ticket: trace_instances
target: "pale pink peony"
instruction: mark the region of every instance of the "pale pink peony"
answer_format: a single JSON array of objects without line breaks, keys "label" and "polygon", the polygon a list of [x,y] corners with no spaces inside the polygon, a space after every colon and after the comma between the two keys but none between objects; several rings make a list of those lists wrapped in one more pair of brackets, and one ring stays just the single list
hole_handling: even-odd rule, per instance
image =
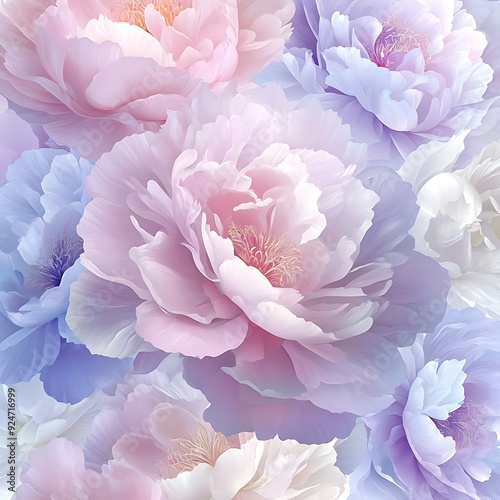
[{"label": "pale pink peony", "polygon": [[307,446],[293,441],[258,441],[254,435],[247,433],[228,437],[216,432],[201,417],[208,403],[201,393],[188,386],[181,376],[179,360],[171,356],[150,374],[130,376],[118,386],[115,395],[109,398],[108,404],[95,419],[83,450],[69,441],[57,439],[33,452],[26,464],[17,498],[21,500],[42,500],[58,494],[63,498],[78,498],[84,500],[110,500],[127,498],[141,500],[180,499],[191,500],[268,498],[293,499],[320,499],[331,500],[339,498],[346,491],[346,478],[335,465],[337,454],[333,443]]},{"label": "pale pink peony", "polygon": [[[349,129],[333,111],[324,111],[316,100],[291,104],[276,86],[233,96],[228,92],[219,98],[205,90],[194,99],[192,108],[170,114],[163,129],[126,138],[98,161],[87,183],[92,199],[77,230],[84,240],[83,264],[87,269],[73,286],[67,320],[74,332],[93,352],[122,358],[153,347],[202,359],[234,354],[238,360],[220,371],[265,398],[280,398],[267,415],[256,415],[273,430],[258,431],[258,437],[291,437],[307,442],[320,442],[347,435],[357,416],[382,408],[389,402],[402,365],[395,344],[409,344],[418,327],[419,309],[447,289],[447,273],[431,260],[415,252],[408,231],[418,210],[410,189],[393,171],[378,170],[355,174],[355,164],[362,163],[364,147],[350,142]],[[283,421],[296,419],[300,412],[287,407],[299,405],[315,425],[286,427]],[[238,430],[256,430],[255,423],[243,424],[237,416]],[[373,368],[378,353],[389,361]],[[230,395],[230,381],[217,394]],[[337,422],[318,424],[320,418]],[[376,369],[376,378],[365,370]]]},{"label": "pale pink peony", "polygon": [[[194,102],[193,109],[171,114],[167,123],[158,133],[147,133],[126,138],[98,162],[87,185],[93,199],[78,229],[86,243],[82,261],[88,270],[75,286],[68,321],[91,350],[121,357],[129,354],[133,336],[118,323],[118,305],[135,321],[138,335],[165,352],[178,352],[191,356],[216,356],[241,345],[251,321],[284,339],[321,343],[367,330],[364,315],[346,306],[333,309],[328,315],[336,318],[326,333],[313,321],[304,321],[304,307],[289,311],[322,280],[339,278],[349,270],[358,244],[370,226],[377,195],[356,179],[346,165],[363,157],[363,148],[349,143],[349,131],[333,112],[325,112],[313,101],[293,110],[278,88],[220,99],[203,91]],[[115,291],[89,322],[85,305],[105,283],[104,279],[115,283]],[[336,131],[336,141],[327,140],[311,130],[316,122],[325,122]],[[324,211],[329,210],[336,223],[328,225]],[[115,335],[127,337],[127,344],[116,343]],[[331,151],[313,151],[321,146]],[[326,195],[318,188],[323,183]],[[330,251],[338,260],[329,259]],[[311,149],[299,148],[310,143]]]},{"label": "pale pink peony", "polygon": [[242,86],[268,63],[281,57],[284,44],[290,33],[289,21],[293,15],[294,5],[292,0],[259,0],[250,2],[241,0],[95,0],[47,0],[41,1],[9,0],[0,6],[0,58],[6,62],[0,66],[0,92],[18,104],[36,112],[30,112],[30,119],[42,124],[53,139],[76,149],[82,156],[92,159],[111,149],[112,145],[125,136],[146,130],[156,130],[165,119],[167,111],[185,106],[197,79],[202,79],[217,91],[233,80]]}]

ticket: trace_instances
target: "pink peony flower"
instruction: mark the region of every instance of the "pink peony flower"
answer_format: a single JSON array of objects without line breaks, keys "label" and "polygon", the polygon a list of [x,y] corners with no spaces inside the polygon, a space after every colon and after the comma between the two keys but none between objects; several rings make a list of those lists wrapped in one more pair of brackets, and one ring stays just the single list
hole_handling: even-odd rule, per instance
[{"label": "pink peony flower", "polygon": [[41,3],[30,0],[9,0],[0,6],[0,57],[6,62],[0,66],[0,91],[18,104],[35,111],[29,113],[32,120],[42,124],[53,139],[76,149],[82,156],[93,159],[110,150],[113,144],[125,136],[146,130],[156,130],[165,119],[167,111],[189,105],[186,100],[195,86],[193,79],[203,79],[214,89],[221,89],[232,80],[243,86],[270,61],[280,58],[284,44],[290,33],[289,21],[293,15],[294,5],[292,0],[220,0],[207,2],[203,0],[89,0],[45,0]]},{"label": "pink peony flower", "polygon": [[[394,344],[408,344],[421,323],[439,321],[439,314],[419,319],[419,308],[447,290],[447,273],[431,260],[413,251],[413,241],[407,234],[418,211],[411,191],[392,170],[365,173],[362,182],[354,174],[354,164],[362,161],[363,147],[349,142],[349,130],[333,111],[324,111],[316,100],[291,105],[277,87],[232,97],[200,92],[190,109],[171,114],[161,131],[126,138],[96,164],[87,184],[92,197],[78,230],[85,243],[81,261],[87,269],[73,286],[67,320],[74,332],[93,352],[122,358],[144,349],[141,339],[161,350],[201,358],[234,353],[237,366],[221,370],[236,382],[259,392],[258,397],[279,398],[273,419],[254,403],[255,421],[250,425],[235,417],[236,431],[257,429],[261,420],[258,437],[286,436],[313,442],[347,436],[356,416],[383,407],[389,402],[402,364]],[[287,404],[303,406],[310,419],[328,418],[346,423],[284,426],[299,413],[286,411]],[[367,373],[380,352],[388,361],[374,368],[376,376]]]},{"label": "pink peony flower", "polygon": [[277,438],[264,442],[247,433],[228,437],[216,432],[201,417],[208,403],[201,393],[188,386],[181,376],[179,360],[171,356],[149,375],[131,376],[118,386],[115,395],[109,398],[107,405],[95,419],[83,450],[69,441],[57,439],[33,452],[26,464],[17,498],[21,500],[41,500],[58,494],[63,498],[78,498],[90,500],[137,499],[186,499],[199,500],[245,498],[309,499],[313,498],[338,499],[346,490],[346,478],[335,465],[337,455],[333,443],[307,446],[293,441],[281,441]]}]

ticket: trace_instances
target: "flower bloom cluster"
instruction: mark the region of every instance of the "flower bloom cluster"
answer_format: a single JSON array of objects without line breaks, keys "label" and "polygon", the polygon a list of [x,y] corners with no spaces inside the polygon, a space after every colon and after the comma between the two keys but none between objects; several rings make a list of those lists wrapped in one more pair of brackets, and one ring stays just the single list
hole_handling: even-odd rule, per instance
[{"label": "flower bloom cluster", "polygon": [[461,130],[478,128],[486,112],[498,96],[487,99],[483,97],[492,78],[492,68],[481,59],[487,43],[485,35],[476,29],[474,18],[463,7],[460,0],[441,2],[433,0],[402,1],[386,0],[375,2],[364,0],[317,1],[295,0],[294,32],[280,65],[273,66],[262,79],[282,83],[291,97],[314,96],[327,108],[336,110],[351,127],[354,137],[370,146],[371,164],[400,164],[400,159],[430,139],[448,139]]},{"label": "flower bloom cluster", "polygon": [[335,465],[336,458],[335,443],[309,446],[292,441],[280,441],[277,437],[269,441],[259,441],[251,432],[227,437],[216,431],[201,417],[207,402],[201,393],[188,386],[181,376],[179,369],[182,365],[177,358],[170,356],[154,371],[147,375],[131,376],[118,386],[115,393],[94,420],[83,448],[63,438],[55,439],[31,453],[17,496],[21,500],[40,500],[56,495],[66,498],[97,500],[113,498],[128,498],[165,500],[173,498],[208,500],[215,498],[263,498],[306,499],[318,494],[323,498],[338,499],[346,490],[346,478]]},{"label": "flower bloom cluster", "polygon": [[0,465],[0,476],[15,499],[158,500],[251,500],[262,499],[305,500],[498,500],[500,484],[499,425],[500,209],[500,2],[479,0],[0,0],[0,384],[8,407],[0,431],[7,431],[11,442],[0,441],[0,458],[15,455],[15,464]]}]

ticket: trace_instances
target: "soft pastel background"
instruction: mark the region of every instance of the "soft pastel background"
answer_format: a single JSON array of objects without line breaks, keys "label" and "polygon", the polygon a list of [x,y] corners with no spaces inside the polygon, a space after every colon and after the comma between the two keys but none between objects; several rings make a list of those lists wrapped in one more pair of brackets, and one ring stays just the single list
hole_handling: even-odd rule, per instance
[{"label": "soft pastel background", "polygon": [[[486,0],[0,0],[0,498],[26,500],[178,500],[339,499],[495,500],[500,498],[500,42],[500,1]],[[15,390],[16,465],[9,475],[8,406],[9,387]],[[10,479],[17,484],[15,495],[7,489]]]}]

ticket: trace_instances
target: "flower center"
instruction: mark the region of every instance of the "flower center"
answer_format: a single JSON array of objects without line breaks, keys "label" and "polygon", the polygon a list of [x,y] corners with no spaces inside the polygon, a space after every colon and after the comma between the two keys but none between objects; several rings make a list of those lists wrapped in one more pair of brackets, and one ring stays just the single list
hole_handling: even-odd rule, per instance
[{"label": "flower center", "polygon": [[164,17],[166,26],[171,26],[175,18],[183,9],[180,0],[128,0],[128,1],[118,3],[113,9],[119,11],[119,21],[135,25],[147,31],[145,15],[145,8],[151,3],[157,11]]},{"label": "flower center", "polygon": [[399,63],[402,57],[415,48],[420,48],[426,63],[430,62],[431,58],[428,52],[428,42],[427,37],[416,33],[409,27],[406,21],[397,20],[393,15],[392,19],[385,21],[382,25],[382,31],[375,41],[373,51],[368,51],[371,60],[380,67],[384,67],[391,69]]},{"label": "flower center", "polygon": [[285,236],[277,237],[275,233],[270,234],[259,231],[250,225],[245,225],[243,229],[231,223],[228,230],[228,236],[232,241],[234,247],[235,255],[245,262],[248,265],[257,268],[270,282],[273,286],[280,287],[286,287],[293,286],[297,277],[302,270],[300,266],[301,262],[301,257],[299,249],[289,240]]},{"label": "flower center", "polygon": [[435,425],[444,436],[451,436],[456,444],[457,448],[461,448],[467,446],[470,442],[478,437],[480,428],[482,425],[481,413],[479,409],[466,401],[463,405],[456,410],[450,413],[448,419],[444,420],[434,420]]},{"label": "flower center", "polygon": [[225,452],[230,449],[235,447],[224,435],[211,429],[201,424],[197,432],[190,433],[184,438],[179,438],[171,440],[177,444],[177,449],[167,455],[167,473],[170,478],[176,477],[180,473],[193,470],[198,465],[204,463],[214,466],[218,458]]},{"label": "flower center", "polygon": [[29,279],[32,285],[44,292],[49,289],[60,285],[64,272],[73,265],[83,250],[82,241],[79,237],[75,239],[65,238],[56,243],[53,247],[49,247],[45,257],[40,260],[38,264],[32,267],[32,273]]}]

